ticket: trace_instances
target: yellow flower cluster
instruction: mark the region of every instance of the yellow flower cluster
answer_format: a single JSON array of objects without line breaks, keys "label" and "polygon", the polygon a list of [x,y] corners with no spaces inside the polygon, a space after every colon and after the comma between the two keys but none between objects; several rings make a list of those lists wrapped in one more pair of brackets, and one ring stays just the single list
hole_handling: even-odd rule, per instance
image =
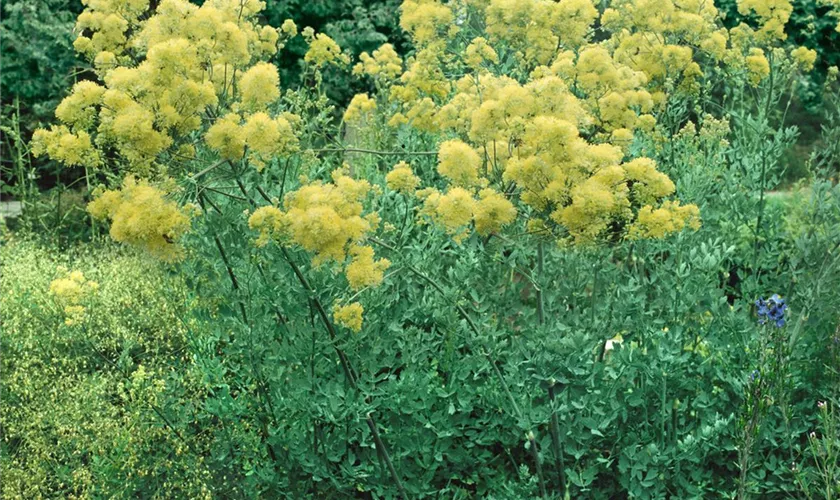
[{"label": "yellow flower cluster", "polygon": [[411,33],[413,40],[417,46],[421,47],[437,41],[443,37],[454,34],[457,30],[457,26],[453,23],[454,17],[452,10],[437,0],[405,0],[401,6],[402,14],[400,20],[401,27],[407,32]]},{"label": "yellow flower cluster", "polygon": [[390,261],[386,259],[374,260],[374,251],[372,247],[358,245],[351,248],[349,253],[352,261],[347,266],[345,270],[345,274],[351,289],[358,290],[368,287],[374,287],[379,285],[382,281],[384,277],[384,271],[390,267]]},{"label": "yellow flower cluster", "polygon": [[512,203],[499,193],[486,187],[479,192],[479,198],[474,207],[474,211],[473,216],[477,233],[483,235],[487,235],[498,232],[505,226],[511,223],[515,220],[517,213]]},{"label": "yellow flower cluster", "polygon": [[467,65],[474,69],[479,69],[484,62],[498,63],[498,55],[491,45],[489,45],[486,39],[482,37],[475,37],[465,50],[464,58]]},{"label": "yellow flower cluster", "polygon": [[591,0],[566,0],[559,2],[548,0],[490,0],[486,10],[486,30],[492,42],[504,42],[514,49],[521,60],[531,65],[544,65],[549,63],[559,47],[567,49],[575,49],[584,44],[594,22],[598,16],[598,11]]},{"label": "yellow flower cluster", "polygon": [[[728,30],[722,26],[721,15],[713,2],[698,0],[618,0],[610,3],[601,18],[601,24],[611,35],[602,45],[610,49],[615,61],[643,73],[646,77],[655,102],[660,102],[666,89],[675,89],[682,92],[696,93],[700,87],[699,80],[703,75],[699,62],[725,65],[730,70],[745,73],[751,84],[756,85],[766,76],[764,69],[764,55],[755,51],[756,45],[769,46],[785,39],[784,29],[792,11],[791,0],[737,0],[739,13],[756,24],[755,29],[744,22]],[[807,68],[807,62],[803,61],[802,68]]]},{"label": "yellow flower cluster", "polygon": [[[332,260],[344,267],[344,273],[350,289],[356,291],[377,286],[384,280],[384,273],[390,266],[390,260],[376,258],[372,247],[364,244],[364,239],[379,226],[379,216],[373,213],[363,216],[363,203],[372,187],[367,181],[353,179],[345,174],[345,168],[333,172],[332,183],[314,182],[304,186],[286,196],[282,210],[274,206],[259,207],[249,218],[249,227],[260,232],[255,244],[263,246],[275,238],[285,244],[287,240],[313,254],[313,265],[318,266]],[[354,331],[361,330],[363,307],[357,301],[352,304],[334,307],[334,321]]]},{"label": "yellow flower cluster", "polygon": [[644,0],[621,0],[612,3],[602,16],[601,22],[612,34],[610,44],[615,46],[614,57],[616,61],[645,74],[650,81],[660,87],[669,79],[674,80],[684,79],[683,88],[690,89],[701,74],[700,68],[695,59],[695,46],[704,51],[715,61],[725,56],[727,33],[717,25],[718,12],[713,2],[698,0],[677,1],[671,0],[654,1]]},{"label": "yellow flower cluster", "polygon": [[[443,190],[428,188],[416,192],[423,202],[420,214],[449,232],[457,241],[467,236],[473,223],[478,234],[489,235],[516,221],[517,201],[529,206],[530,227],[551,232],[559,241],[592,242],[617,229],[628,234],[642,213],[647,217],[632,234],[658,237],[694,224],[691,206],[678,208],[665,199],[675,193],[674,184],[648,159],[624,160],[636,130],[653,130],[655,109],[667,100],[666,83],[678,79],[688,88],[701,74],[694,47],[714,49],[713,61],[726,57],[728,32],[718,27],[718,14],[713,3],[700,0],[674,1],[616,0],[600,19],[611,35],[601,43],[588,42],[599,13],[591,0],[489,0],[470,3],[471,11],[484,19],[469,19],[486,26],[487,38],[477,37],[463,47],[442,24],[455,16],[449,6],[435,1],[404,1],[402,23],[420,49],[389,94],[401,107],[389,123],[457,137],[440,144],[437,171],[449,185]],[[482,65],[500,59],[493,44],[515,53],[526,77],[496,76]],[[393,189],[412,173],[405,167],[393,171],[385,180]],[[651,214],[672,218],[668,224],[652,224]],[[465,58],[457,62],[448,54],[464,50]]]},{"label": "yellow flower cluster", "polygon": [[99,153],[93,146],[90,135],[83,130],[74,133],[64,126],[52,126],[49,130],[39,129],[34,132],[32,142],[32,153],[36,157],[46,154],[51,158],[68,166],[75,166],[96,167],[102,162]]},{"label": "yellow flower cluster", "polygon": [[407,61],[407,70],[401,75],[399,84],[390,87],[390,98],[402,106],[403,111],[395,114],[389,124],[395,126],[405,123],[410,123],[417,129],[433,132],[437,130],[436,115],[438,109],[434,99],[443,99],[450,93],[451,85],[443,71],[441,57],[438,46],[422,49],[412,58]]},{"label": "yellow flower cluster", "polygon": [[469,235],[469,225],[474,221],[476,231],[483,236],[487,236],[497,232],[515,220],[517,212],[513,204],[500,193],[490,188],[483,189],[478,193],[479,199],[475,199],[471,191],[461,187],[452,187],[444,194],[433,188],[428,188],[417,192],[417,196],[424,200],[421,215],[429,217],[433,222],[446,230],[456,242],[460,242]]},{"label": "yellow flower cluster", "polygon": [[56,117],[63,123],[69,126],[86,129],[92,126],[97,114],[95,106],[100,102],[106,89],[94,82],[88,81],[80,81],[74,85],[71,94],[60,103],[55,112]]},{"label": "yellow flower cluster", "polygon": [[264,112],[257,112],[246,117],[243,124],[241,116],[235,113],[230,113],[220,118],[208,129],[205,139],[208,146],[219,153],[223,159],[236,160],[243,158],[247,148],[249,161],[259,169],[263,167],[267,161],[276,156],[288,155],[298,149],[298,141],[295,135],[291,124],[286,115],[280,115],[273,118]]},{"label": "yellow flower cluster", "polygon": [[782,40],[786,39],[784,29],[793,11],[793,6],[791,0],[738,0],[738,12],[743,15],[755,14],[760,24],[760,29],[755,33],[758,40],[764,42],[771,42],[775,40]]},{"label": "yellow flower cluster", "polygon": [[747,72],[750,82],[754,87],[770,74],[770,65],[762,49],[758,48],[751,48],[749,54],[745,59]]},{"label": "yellow flower cluster", "polygon": [[190,228],[190,212],[165,198],[165,191],[144,181],[139,181],[130,176],[124,180],[122,188],[118,190],[107,190],[101,193],[88,206],[89,213],[99,219],[111,221],[110,235],[114,240],[142,248],[165,261],[176,261],[182,256],[182,249],[177,242]]},{"label": "yellow flower cluster", "polygon": [[279,84],[280,84],[278,71],[274,65],[262,62],[253,66],[243,73],[239,83],[242,104],[246,109],[257,110],[264,110],[267,105],[272,103],[278,99],[280,95]]},{"label": "yellow flower cluster", "polygon": [[97,282],[86,279],[82,272],[78,271],[67,272],[65,268],[59,267],[58,271],[65,275],[50,282],[49,293],[63,309],[65,316],[65,325],[71,326],[80,322],[84,319],[84,314],[86,310],[84,303],[88,298],[98,290],[99,286]]},{"label": "yellow flower cluster", "polygon": [[401,161],[387,174],[385,179],[388,187],[393,190],[406,194],[413,194],[420,183],[420,179],[414,174],[410,165],[403,161]]},{"label": "yellow flower cluster", "polygon": [[366,74],[375,78],[380,78],[386,81],[390,81],[399,76],[402,72],[402,60],[396,52],[394,48],[391,44],[384,44],[378,49],[373,51],[372,56],[366,52],[362,52],[359,57],[360,62],[355,65],[352,72],[357,75]]},{"label": "yellow flower cluster", "polygon": [[374,260],[372,248],[369,252],[362,244],[368,234],[375,230],[379,223],[379,216],[374,212],[363,217],[363,203],[372,186],[366,181],[352,179],[341,170],[335,170],[332,183],[314,182],[286,195],[282,211],[279,207],[269,206],[259,208],[249,217],[249,227],[260,232],[257,243],[263,245],[273,238],[287,239],[314,254],[312,264],[317,266],[331,260],[344,264],[349,253],[350,261],[345,270],[348,281],[353,289],[378,285],[382,278],[382,273],[389,265],[386,259]]},{"label": "yellow flower cluster", "polygon": [[361,330],[363,319],[363,307],[359,302],[354,302],[347,305],[336,305],[333,310],[333,318],[337,324],[341,325],[355,332],[359,332]]},{"label": "yellow flower cluster", "polygon": [[370,98],[366,92],[362,94],[356,94],[351,100],[343,116],[344,121],[348,123],[357,123],[362,121],[372,112],[376,109],[376,101]]},{"label": "yellow flower cluster", "polygon": [[459,140],[452,140],[444,142],[440,145],[438,153],[439,162],[438,165],[438,172],[445,177],[455,186],[468,187],[475,186],[478,182],[478,171],[482,161],[481,157],[476,153],[474,149],[467,144]]},{"label": "yellow flower cluster", "polygon": [[700,227],[699,209],[693,205],[680,206],[678,201],[665,201],[658,210],[646,205],[639,211],[637,219],[631,227],[628,235],[632,238],[661,238],[671,233],[680,231],[686,226],[696,230]]},{"label": "yellow flower cluster", "polygon": [[801,46],[791,50],[791,57],[798,67],[803,71],[807,72],[813,70],[817,57],[817,51]]},{"label": "yellow flower cluster", "polygon": [[149,0],[130,0],[124,1],[110,0],[101,0],[97,1],[86,1],[87,8],[77,17],[76,32],[89,34],[90,36],[84,34],[77,37],[73,44],[76,50],[92,59],[97,55],[102,53],[111,54],[115,56],[121,55],[130,45],[127,35],[129,29],[137,28],[141,17],[149,7]]},{"label": "yellow flower cluster", "polygon": [[325,34],[319,33],[310,41],[309,48],[304,57],[305,62],[311,64],[317,68],[321,68],[330,65],[349,65],[350,59],[347,54],[342,53],[341,49],[337,43],[331,38]]},{"label": "yellow flower cluster", "polygon": [[[277,67],[259,61],[274,54],[282,38],[295,35],[296,27],[285,22],[281,31],[257,24],[257,17],[266,4],[256,0],[209,0],[198,6],[184,0],[162,0],[154,12],[149,12],[149,0],[90,0],[78,19],[77,28],[81,34],[75,42],[76,49],[92,61],[104,85],[86,81],[75,85],[72,92],[57,108],[56,116],[68,129],[55,129],[38,135],[41,145],[37,149],[66,164],[93,166],[106,150],[114,150],[136,172],[145,173],[160,159],[179,158],[178,153],[202,126],[208,110],[218,105],[220,101],[232,102],[235,111],[251,113],[265,112],[280,97]],[[279,122],[278,126],[284,134],[288,124]],[[261,156],[268,151],[263,136]],[[224,116],[225,126],[230,128],[232,120]],[[254,125],[264,122],[263,117],[257,117]],[[228,152],[237,150],[236,146],[229,146]],[[275,132],[268,130],[267,137]]]}]

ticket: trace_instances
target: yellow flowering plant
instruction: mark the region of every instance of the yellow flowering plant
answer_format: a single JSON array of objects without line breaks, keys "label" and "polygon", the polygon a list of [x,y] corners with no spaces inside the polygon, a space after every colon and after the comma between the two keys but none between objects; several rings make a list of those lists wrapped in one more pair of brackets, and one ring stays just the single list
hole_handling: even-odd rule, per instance
[{"label": "yellow flowering plant", "polygon": [[[247,420],[237,431],[247,446],[247,457],[236,457],[237,475],[258,477],[257,496],[347,494],[346,476],[378,478],[353,487],[374,496],[426,495],[420,476],[440,483],[445,468],[428,465],[428,476],[401,474],[397,465],[445,460],[394,452],[385,434],[403,423],[376,405],[412,404],[410,383],[387,394],[377,384],[402,382],[397,372],[424,355],[412,350],[430,335],[467,360],[410,372],[438,391],[455,391],[468,378],[494,380],[478,413],[490,413],[494,431],[534,478],[529,489],[511,489],[511,497],[549,496],[548,490],[587,492],[581,473],[566,475],[555,398],[561,369],[528,364],[570,347],[537,338],[566,330],[563,315],[575,316],[585,295],[592,301],[590,323],[595,324],[598,277],[622,266],[636,270],[634,249],[664,260],[656,245],[696,238],[734,148],[763,170],[750,181],[760,188],[762,209],[772,161],[792,135],[778,134],[770,152],[756,146],[771,132],[771,109],[801,73],[814,67],[815,52],[782,45],[791,2],[741,0],[737,8],[753,22],[726,29],[713,2],[664,0],[404,0],[400,24],[414,48],[401,56],[390,42],[354,59],[332,37],[287,20],[278,28],[261,25],[261,0],[209,0],[198,6],[185,1],[90,0],[78,20],[75,49],[91,63],[98,80],[78,82],[55,112],[59,123],[36,133],[32,149],[71,168],[84,167],[88,182],[102,185],[92,192],[88,213],[109,225],[109,236],[176,265],[207,296],[200,313],[213,320],[215,339],[197,347],[207,354],[208,408]],[[272,58],[295,36],[306,44],[301,83],[282,81]],[[327,98],[321,82],[331,72],[351,72],[364,88],[341,110]],[[577,345],[574,356],[580,364],[631,356],[634,343],[611,331],[598,358]],[[607,253],[610,257],[564,278],[579,289],[564,295],[558,268]],[[460,489],[479,496],[495,494],[476,468],[458,479]],[[57,281],[55,294],[74,315],[82,280]],[[333,445],[339,422],[351,429],[361,419],[367,425],[337,450],[319,448]],[[445,409],[468,422],[476,400]],[[328,386],[330,403],[298,404]],[[304,459],[303,442],[310,443],[319,459]],[[227,450],[217,451],[217,466],[223,470]],[[550,297],[572,301],[552,309]],[[340,392],[334,386],[337,374],[345,379]],[[314,478],[341,477],[334,485]],[[607,425],[587,430],[596,437]],[[725,251],[713,261],[723,267]],[[548,462],[558,473],[549,479]]]}]

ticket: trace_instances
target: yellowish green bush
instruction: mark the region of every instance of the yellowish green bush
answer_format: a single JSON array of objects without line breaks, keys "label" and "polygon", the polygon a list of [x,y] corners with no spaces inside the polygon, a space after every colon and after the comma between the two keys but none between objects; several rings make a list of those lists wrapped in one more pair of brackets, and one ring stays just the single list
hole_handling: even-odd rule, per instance
[{"label": "yellowish green bush", "polygon": [[184,322],[188,301],[184,284],[153,259],[107,245],[73,248],[64,252],[13,236],[0,247],[2,269],[0,305],[3,404],[0,408],[2,436],[2,497],[7,498],[64,498],[132,497],[138,494],[151,498],[206,497],[208,473],[200,458],[188,453],[190,446],[173,426],[172,395],[184,391],[193,394],[195,384],[189,377],[188,327]]}]

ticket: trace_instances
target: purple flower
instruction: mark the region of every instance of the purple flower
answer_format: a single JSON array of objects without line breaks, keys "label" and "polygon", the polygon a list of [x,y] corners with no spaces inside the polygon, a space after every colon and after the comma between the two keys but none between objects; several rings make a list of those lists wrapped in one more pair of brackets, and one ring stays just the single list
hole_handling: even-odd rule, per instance
[{"label": "purple flower", "polygon": [[777,293],[766,300],[761,298],[755,301],[757,309],[758,320],[759,324],[764,325],[769,321],[774,323],[776,327],[784,327],[786,323],[784,318],[787,305],[784,300]]}]

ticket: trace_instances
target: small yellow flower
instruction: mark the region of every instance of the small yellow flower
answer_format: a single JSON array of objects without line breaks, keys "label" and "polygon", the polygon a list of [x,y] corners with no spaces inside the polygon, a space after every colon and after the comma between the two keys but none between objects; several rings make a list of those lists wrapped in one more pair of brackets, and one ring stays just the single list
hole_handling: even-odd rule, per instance
[{"label": "small yellow flower", "polygon": [[815,50],[800,46],[791,51],[791,56],[799,68],[806,72],[811,71],[814,67],[817,56],[817,52]]},{"label": "small yellow flower", "polygon": [[756,86],[765,78],[770,75],[770,65],[762,49],[758,48],[750,48],[749,55],[745,58],[749,80],[752,85]]},{"label": "small yellow flower", "polygon": [[323,33],[319,33],[311,40],[309,48],[304,57],[304,61],[311,64],[317,68],[323,67],[327,65],[344,65],[349,64],[350,60],[348,56],[342,52],[338,44],[330,37]]},{"label": "small yellow flower", "polygon": [[345,112],[343,118],[345,122],[352,123],[362,122],[368,115],[376,109],[376,101],[370,98],[367,93],[363,93],[354,95]]},{"label": "small yellow flower", "polygon": [[438,168],[439,173],[450,180],[455,186],[468,187],[478,184],[478,170],[481,163],[481,159],[477,152],[471,148],[468,144],[458,140],[450,140],[441,144],[438,154],[439,161]]},{"label": "small yellow flower", "polygon": [[333,318],[336,323],[349,329],[355,332],[359,332],[361,330],[363,319],[363,312],[364,310],[361,304],[357,302],[354,302],[344,306],[337,305],[333,307]]},{"label": "small yellow flower", "polygon": [[414,174],[409,164],[401,160],[385,177],[388,188],[406,194],[413,194],[421,180]]}]

